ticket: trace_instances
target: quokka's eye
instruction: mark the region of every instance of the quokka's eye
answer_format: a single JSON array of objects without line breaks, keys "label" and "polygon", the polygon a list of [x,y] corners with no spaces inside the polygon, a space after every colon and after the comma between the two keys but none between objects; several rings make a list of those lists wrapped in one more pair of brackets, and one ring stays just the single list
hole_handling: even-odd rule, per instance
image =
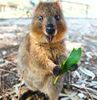
[{"label": "quokka's eye", "polygon": [[59,15],[55,15],[55,18],[58,22],[60,20],[60,16]]},{"label": "quokka's eye", "polygon": [[40,22],[41,21],[43,20],[43,16],[39,16],[38,18]]}]

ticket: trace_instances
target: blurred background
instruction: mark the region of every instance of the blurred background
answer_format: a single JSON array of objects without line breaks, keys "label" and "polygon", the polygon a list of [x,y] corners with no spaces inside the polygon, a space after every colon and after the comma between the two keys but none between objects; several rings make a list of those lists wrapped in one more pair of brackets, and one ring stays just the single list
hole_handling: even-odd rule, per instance
[{"label": "blurred background", "polygon": [[[65,38],[66,38],[67,49],[70,51],[74,47],[80,47],[80,45],[83,49],[83,53],[81,61],[80,61],[78,70],[73,73],[73,74],[70,78],[69,86],[71,86],[71,88],[67,89],[67,84],[64,84],[65,90],[65,94],[60,94],[65,97],[64,98],[63,100],[97,100],[97,1],[95,0],[60,0],[60,4],[67,24],[68,30]],[[34,11],[39,2],[39,0],[0,0],[0,100],[1,100],[2,97],[8,97],[11,95],[12,100],[16,100],[18,88],[21,84],[20,85],[21,81],[17,72],[16,65],[17,67],[17,61],[16,59],[18,48],[22,39],[29,31],[29,27],[31,23],[33,14]],[[51,0],[44,0],[47,1],[53,1]],[[11,99],[6,99],[9,100]]]},{"label": "blurred background", "polygon": [[[13,0],[15,1],[11,0],[0,0],[0,18],[25,18],[29,16],[30,18],[31,16],[33,11],[35,7],[39,2],[39,0]],[[97,8],[97,1],[85,0],[60,0],[60,1],[62,4],[62,8],[65,16],[68,17],[73,17],[88,18],[97,18],[97,13],[95,13]],[[42,0],[45,1],[51,1],[49,0]]]}]

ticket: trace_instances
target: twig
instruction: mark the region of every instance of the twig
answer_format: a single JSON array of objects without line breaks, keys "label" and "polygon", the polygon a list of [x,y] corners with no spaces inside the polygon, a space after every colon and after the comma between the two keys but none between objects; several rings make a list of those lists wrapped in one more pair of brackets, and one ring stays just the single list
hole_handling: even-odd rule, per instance
[{"label": "twig", "polygon": [[15,76],[19,77],[18,74],[14,73],[15,72],[10,71],[0,68],[0,71],[6,72],[12,74],[17,75]]},{"label": "twig", "polygon": [[91,99],[92,100],[93,100],[92,96],[91,95],[87,89],[85,87],[84,89],[87,93]]}]

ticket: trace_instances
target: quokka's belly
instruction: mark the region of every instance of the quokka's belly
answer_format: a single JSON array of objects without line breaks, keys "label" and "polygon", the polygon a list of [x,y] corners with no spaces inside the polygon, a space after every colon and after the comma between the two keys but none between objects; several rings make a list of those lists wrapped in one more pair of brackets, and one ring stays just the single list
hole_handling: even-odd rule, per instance
[{"label": "quokka's belly", "polygon": [[24,78],[23,78],[25,82],[28,86],[29,88],[33,90],[38,90],[36,89],[40,90],[38,89],[42,90],[40,89],[44,88],[45,84],[47,81],[49,77],[54,77],[52,76],[47,74],[46,72],[38,71],[34,72],[36,71],[27,70],[29,71],[26,70],[24,73]]}]

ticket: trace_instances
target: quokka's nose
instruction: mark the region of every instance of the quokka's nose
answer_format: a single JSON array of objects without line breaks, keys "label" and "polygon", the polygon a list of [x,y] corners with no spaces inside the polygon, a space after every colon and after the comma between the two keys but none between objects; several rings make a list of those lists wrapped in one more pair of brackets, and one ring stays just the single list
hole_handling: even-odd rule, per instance
[{"label": "quokka's nose", "polygon": [[55,29],[53,24],[47,24],[46,27],[46,31],[48,34],[49,35],[53,35],[55,33]]}]

